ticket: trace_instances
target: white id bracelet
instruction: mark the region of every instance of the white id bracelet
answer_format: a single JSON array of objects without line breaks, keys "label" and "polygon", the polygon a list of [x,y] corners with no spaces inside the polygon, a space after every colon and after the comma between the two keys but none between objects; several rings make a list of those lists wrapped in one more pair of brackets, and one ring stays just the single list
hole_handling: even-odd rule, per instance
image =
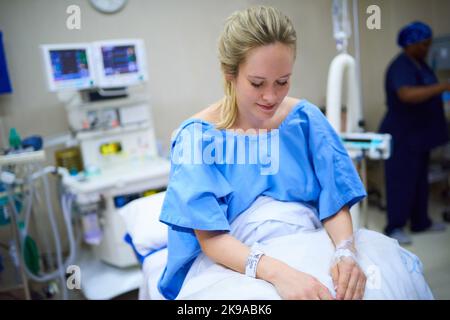
[{"label": "white id bracelet", "polygon": [[256,276],[257,266],[261,258],[264,254],[261,250],[252,248],[250,253],[247,259],[245,270],[245,275],[246,275],[250,277],[256,278]]}]

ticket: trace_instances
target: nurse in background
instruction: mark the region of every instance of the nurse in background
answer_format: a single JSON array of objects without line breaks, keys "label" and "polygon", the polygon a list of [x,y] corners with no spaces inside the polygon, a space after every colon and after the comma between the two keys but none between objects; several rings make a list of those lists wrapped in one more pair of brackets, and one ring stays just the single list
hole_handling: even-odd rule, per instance
[{"label": "nurse in background", "polygon": [[398,240],[400,244],[411,244],[411,238],[405,233],[404,229],[409,219],[411,232],[436,231],[442,231],[446,229],[444,224],[432,222],[428,215],[428,170],[430,150],[447,142],[448,138],[448,132],[442,99],[442,93],[450,90],[450,83],[439,83],[433,71],[425,62],[432,40],[432,31],[429,26],[421,22],[414,22],[402,28],[398,35],[397,44],[404,49],[390,64],[386,73],[385,86],[388,110],[381,124],[380,132],[391,134],[393,139],[393,150],[391,158],[385,164],[387,207],[387,225],[384,231],[387,235]]}]

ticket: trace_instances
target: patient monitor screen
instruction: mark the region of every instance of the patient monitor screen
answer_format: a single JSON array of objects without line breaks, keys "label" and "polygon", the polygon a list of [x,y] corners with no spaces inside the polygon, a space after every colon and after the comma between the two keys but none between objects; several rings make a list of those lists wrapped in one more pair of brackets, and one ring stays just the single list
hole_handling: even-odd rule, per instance
[{"label": "patient monitor screen", "polygon": [[56,91],[69,89],[74,90],[78,90],[95,87],[96,79],[91,56],[90,44],[49,44],[41,45],[41,51],[43,55],[44,65],[48,83],[48,87],[50,91]]},{"label": "patient monitor screen", "polygon": [[93,43],[93,53],[94,61],[98,83],[98,87],[103,88],[126,87],[140,84],[147,80],[146,62],[145,49],[143,41],[139,39],[114,39],[112,40],[99,41]]},{"label": "patient monitor screen", "polygon": [[119,46],[102,46],[102,53],[104,68],[104,72],[106,76],[109,76],[119,74],[125,74],[134,73],[138,72],[138,67],[137,63],[136,50],[134,45],[123,45]]},{"label": "patient monitor screen", "polygon": [[89,68],[88,64],[86,51],[83,49],[72,49],[68,50],[50,50],[50,56],[54,80],[57,81],[63,81],[77,79],[89,78]]}]

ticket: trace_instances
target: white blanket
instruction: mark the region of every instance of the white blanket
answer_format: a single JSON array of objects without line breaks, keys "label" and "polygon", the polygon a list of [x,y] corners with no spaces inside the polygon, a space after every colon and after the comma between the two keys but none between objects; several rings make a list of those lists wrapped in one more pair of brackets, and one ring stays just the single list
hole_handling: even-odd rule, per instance
[{"label": "white blanket", "polygon": [[[312,275],[328,287],[334,297],[335,293],[329,271],[334,248],[331,240],[316,217],[314,209],[298,203],[276,201],[272,198],[261,196],[231,224],[231,234],[249,246],[257,242],[266,254],[283,261],[294,268]],[[379,233],[362,229],[356,233],[356,246],[358,253],[358,262],[368,277],[364,299],[433,299],[432,294],[423,276],[421,262],[415,255],[400,247],[396,241]],[[200,254],[194,262],[185,280],[177,299],[281,299],[274,286],[265,281],[251,278],[216,264],[203,254]],[[157,283],[163,269],[167,252],[146,258],[144,265],[150,299],[163,299],[156,287]]]}]

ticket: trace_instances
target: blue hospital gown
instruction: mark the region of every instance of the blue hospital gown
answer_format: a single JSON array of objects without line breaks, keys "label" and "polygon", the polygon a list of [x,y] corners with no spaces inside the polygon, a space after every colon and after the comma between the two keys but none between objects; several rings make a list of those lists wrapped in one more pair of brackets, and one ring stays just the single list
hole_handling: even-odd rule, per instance
[{"label": "blue hospital gown", "polygon": [[[280,125],[278,130],[272,130],[267,134],[244,135],[237,133],[230,134],[230,130],[218,130],[211,123],[198,119],[189,119],[183,122],[172,140],[171,157],[172,163],[169,182],[160,217],[160,221],[169,225],[168,244],[168,260],[157,287],[166,299],[175,299],[191,266],[201,249],[193,229],[204,230],[229,231],[231,222],[250,206],[258,196],[265,195],[281,201],[296,201],[311,205],[315,208],[320,220],[333,216],[345,205],[350,207],[365,197],[366,193],[357,172],[340,139],[322,113],[316,106],[305,100],[301,100],[293,108]],[[238,155],[242,156],[246,150],[256,150],[267,157],[261,156],[258,161],[237,161]],[[197,162],[199,153],[214,156],[214,161],[205,156],[203,161]],[[251,149],[255,144],[262,147],[258,149]],[[244,141],[246,148],[241,149]]]}]

